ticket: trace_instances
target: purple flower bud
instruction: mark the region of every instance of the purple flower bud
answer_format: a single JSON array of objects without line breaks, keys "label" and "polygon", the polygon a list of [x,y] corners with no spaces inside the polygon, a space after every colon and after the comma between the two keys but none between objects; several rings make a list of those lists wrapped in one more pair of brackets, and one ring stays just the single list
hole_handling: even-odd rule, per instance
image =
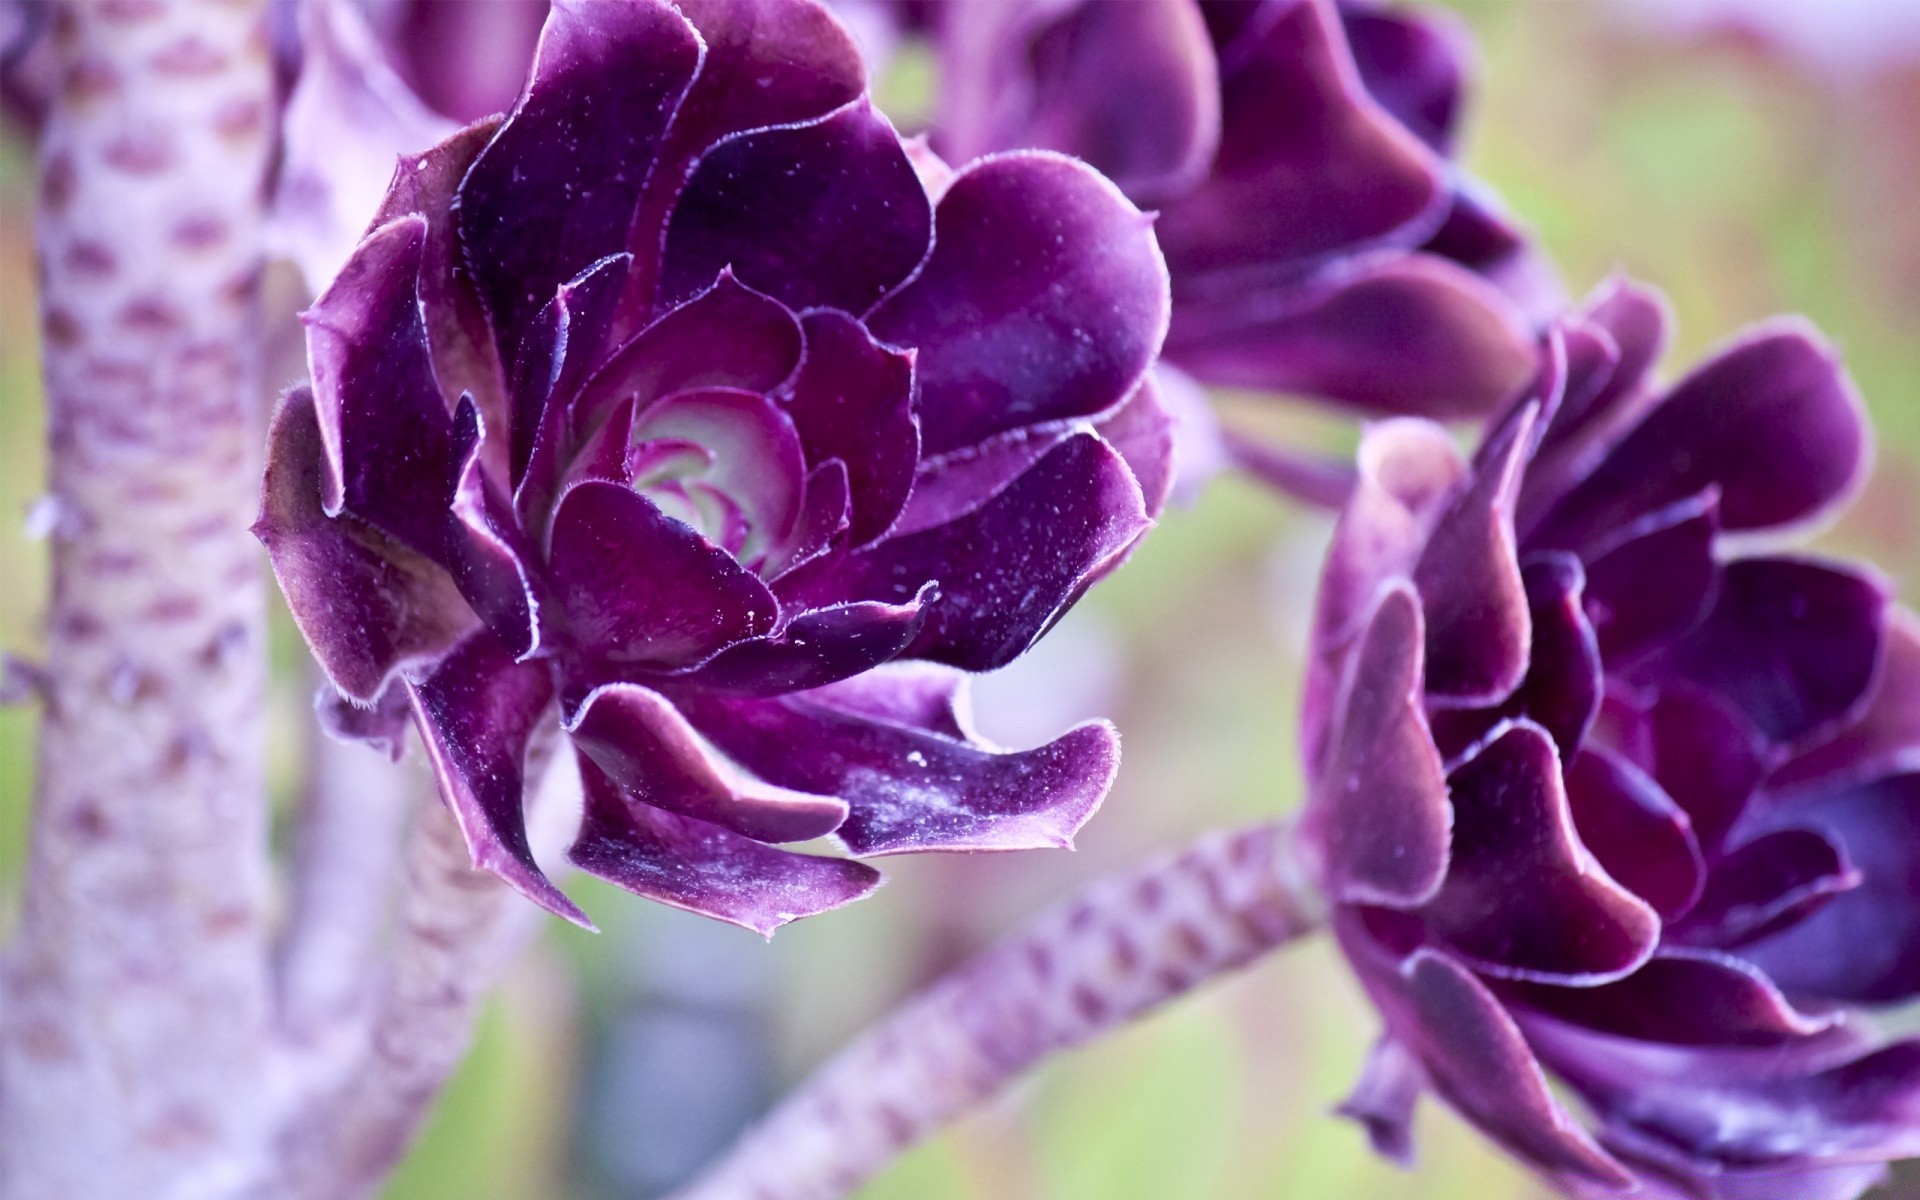
[{"label": "purple flower bud", "polygon": [[[1450,163],[1466,73],[1466,36],[1451,20],[1368,3],[1327,0],[1133,0],[1012,0],[990,4],[946,3],[935,14],[942,83],[934,130],[936,148],[958,158],[1014,147],[1037,146],[1077,155],[1108,174],[1139,204],[1158,207],[1157,229],[1171,269],[1174,307],[1165,360],[1205,383],[1306,395],[1371,414],[1409,413],[1443,419],[1481,416],[1512,397],[1530,378],[1534,328],[1563,304],[1556,279],[1487,190]],[[920,5],[905,5],[902,21],[926,19]]]},{"label": "purple flower bud", "polygon": [[[1748,332],[1668,389],[1651,383],[1668,324],[1657,296],[1616,282],[1550,334],[1540,377],[1466,460],[1436,425],[1404,417],[1370,428],[1360,450],[1359,484],[1336,529],[1316,613],[1304,730],[1309,786],[1302,845],[1334,904],[1337,936],[1385,1021],[1385,1037],[1348,1108],[1383,1150],[1405,1155],[1413,1097],[1429,1088],[1513,1153],[1570,1190],[1602,1197],[1635,1185],[1669,1197],[1857,1196],[1892,1158],[1920,1154],[1920,1043],[1877,1041],[1862,1010],[1920,994],[1920,620],[1892,604],[1886,583],[1863,567],[1760,548],[1839,507],[1860,479],[1869,451],[1866,417],[1833,349],[1802,321],[1775,321]],[[1577,1122],[1548,1081],[1556,1078],[1592,1119]]]},{"label": "purple flower bud", "polygon": [[517,106],[403,162],[370,232],[305,318],[314,386],[290,394],[275,421],[260,533],[300,626],[339,692],[365,706],[401,688],[476,860],[552,911],[585,922],[533,863],[522,816],[526,746],[555,706],[585,779],[586,812],[572,861],[634,892],[761,930],[865,895],[879,879],[866,865],[776,848],[831,834],[856,854],[1064,846],[1106,793],[1118,756],[1112,728],[1092,723],[1033,751],[1004,752],[971,733],[961,672],[995,669],[1021,654],[1145,533],[1167,490],[1168,419],[1146,377],[1167,324],[1167,275],[1146,218],[1090,168],[1047,152],[998,155],[957,171],[932,195],[892,127],[868,105],[861,59],[839,24],[810,0],[557,5]]}]

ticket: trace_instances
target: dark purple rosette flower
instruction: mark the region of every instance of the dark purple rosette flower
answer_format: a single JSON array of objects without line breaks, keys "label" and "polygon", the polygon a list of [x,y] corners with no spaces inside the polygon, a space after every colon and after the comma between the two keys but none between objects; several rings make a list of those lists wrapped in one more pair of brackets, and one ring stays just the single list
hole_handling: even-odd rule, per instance
[{"label": "dark purple rosette flower", "polygon": [[1167,324],[1167,277],[1147,219],[1090,168],[1048,152],[997,155],[930,184],[865,94],[863,63],[836,20],[809,0],[626,0],[556,6],[516,107],[402,163],[370,231],[306,317],[313,386],[290,394],[274,422],[261,535],[306,638],[364,731],[410,712],[476,861],[557,914],[586,920],[534,864],[522,815],[529,743],[556,716],[584,779],[585,813],[571,861],[633,892],[760,930],[864,896],[879,877],[862,863],[779,848],[830,834],[855,855],[1063,846],[1104,796],[1117,762],[1112,728],[1091,723],[1030,752],[1001,751],[971,732],[962,673],[995,669],[1019,655],[1142,536],[1166,492],[1167,420],[1145,379]]},{"label": "dark purple rosette flower", "polygon": [[1159,209],[1156,228],[1171,271],[1174,308],[1164,361],[1203,383],[1303,395],[1373,414],[1411,414],[1443,419],[1482,416],[1513,396],[1531,376],[1534,333],[1564,303],[1553,275],[1487,190],[1452,164],[1466,72],[1466,33],[1440,15],[1334,0],[1009,0],[906,7],[902,15],[932,25],[941,70],[932,144],[955,159],[1015,147],[1047,147],[1081,157],[1108,175],[1138,203]]},{"label": "dark purple rosette flower", "polygon": [[1881,1175],[1886,1160],[1920,1153],[1920,1043],[1876,1039],[1865,1010],[1920,994],[1920,626],[1868,569],[1778,549],[1782,535],[1837,509],[1862,475],[1870,439],[1862,408],[1831,347],[1801,321],[1775,321],[1744,334],[1668,389],[1649,378],[1667,338],[1658,298],[1615,283],[1553,333],[1533,392],[1496,420],[1471,460],[1434,424],[1404,417],[1369,429],[1360,450],[1360,482],[1336,529],[1316,614],[1304,729],[1310,798],[1300,827],[1309,865],[1333,902],[1338,939],[1384,1019],[1385,1033],[1348,1108],[1386,1153],[1407,1155],[1412,1102],[1426,1088],[1567,1191],[1595,1196],[1854,1198]]}]

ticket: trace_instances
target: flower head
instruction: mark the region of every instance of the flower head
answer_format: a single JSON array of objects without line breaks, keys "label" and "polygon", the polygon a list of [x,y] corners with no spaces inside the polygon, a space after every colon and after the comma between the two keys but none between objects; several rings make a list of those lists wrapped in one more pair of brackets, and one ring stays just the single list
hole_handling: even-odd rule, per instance
[{"label": "flower head", "polygon": [[[1350,1107],[1387,1151],[1404,1155],[1413,1096],[1427,1086],[1515,1154],[1574,1191],[1707,1197],[1857,1196],[1892,1158],[1920,1152],[1920,1043],[1879,1044],[1860,1009],[1920,994],[1920,627],[1868,570],[1759,547],[1839,506],[1862,474],[1869,437],[1862,410],[1831,349],[1803,322],[1774,322],[1747,333],[1666,390],[1649,381],[1667,335],[1656,297],[1615,283],[1553,334],[1535,393],[1498,418],[1470,461],[1432,424],[1403,417],[1367,431],[1358,487],[1341,518],[1322,581],[1306,705],[1309,804],[1301,826],[1311,865],[1334,903],[1337,937],[1384,1018],[1386,1034]],[[1592,1114],[1592,1130],[1574,1120],[1547,1082],[1554,1077]]]},{"label": "flower head", "polygon": [[1171,268],[1174,308],[1165,361],[1206,383],[1307,395],[1369,413],[1409,413],[1444,419],[1485,415],[1530,377],[1535,319],[1560,307],[1559,291],[1549,271],[1485,189],[1451,164],[1465,78],[1465,36],[1449,21],[1374,4],[1310,0],[1012,1],[902,9],[935,27],[941,72],[933,144],[956,158],[1024,145],[1079,155],[1112,177],[1136,202],[1159,208],[1157,228]]},{"label": "flower head", "polygon": [[401,166],[370,232],[306,317],[313,388],[292,393],[276,417],[260,533],[301,628],[340,693],[362,705],[404,697],[476,860],[557,913],[585,920],[533,863],[521,811],[528,744],[555,706],[584,779],[587,809],[572,861],[630,890],[762,930],[865,894],[878,879],[868,866],[775,847],[831,834],[855,854],[1064,845],[1106,792],[1118,752],[1110,727],[1089,724],[1031,752],[1001,752],[970,733],[960,672],[997,668],[1020,654],[1144,533],[1166,487],[1167,424],[1144,377],[1166,327],[1166,274],[1145,217],[1088,167],[1045,152],[997,156],[954,172],[910,153],[865,98],[862,63],[840,25],[809,0],[557,4],[513,113],[471,127]]}]

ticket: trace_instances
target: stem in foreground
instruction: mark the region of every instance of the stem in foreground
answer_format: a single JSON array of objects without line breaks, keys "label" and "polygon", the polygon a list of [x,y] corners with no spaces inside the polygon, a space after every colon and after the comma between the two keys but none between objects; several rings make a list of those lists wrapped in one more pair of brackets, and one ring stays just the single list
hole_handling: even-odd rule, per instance
[{"label": "stem in foreground", "polygon": [[262,718],[266,673],[263,559],[247,528],[258,494],[262,391],[258,355],[261,199],[274,121],[263,3],[119,0],[58,6],[51,35],[57,80],[42,141],[37,228],[50,452],[53,570],[36,803],[21,929],[6,961],[4,1038],[0,1040],[0,1191],[17,1198],[207,1195],[252,1166],[262,1130],[262,1063],[269,1043],[266,805]]},{"label": "stem in foreground", "polygon": [[722,1160],[675,1200],[832,1200],[850,1193],[916,1143],[972,1109],[1051,1055],[1085,1043],[1317,927],[1322,903],[1293,867],[1286,827],[1265,824],[1248,830],[1210,834],[1182,853],[1103,880],[935,984],[856,1039],[784,1100]]}]

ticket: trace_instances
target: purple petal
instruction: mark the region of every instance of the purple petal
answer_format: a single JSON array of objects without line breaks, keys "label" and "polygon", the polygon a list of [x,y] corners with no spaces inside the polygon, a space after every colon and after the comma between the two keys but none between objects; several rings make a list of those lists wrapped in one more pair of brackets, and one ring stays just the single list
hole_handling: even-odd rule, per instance
[{"label": "purple petal", "polygon": [[1699,897],[1706,878],[1706,864],[1688,816],[1653,780],[1621,756],[1598,746],[1587,746],[1571,759],[1564,776],[1571,811],[1580,840],[1612,877],[1668,918],[1686,911]]},{"label": "purple petal", "polygon": [[1538,409],[1528,405],[1490,436],[1486,462],[1441,514],[1413,572],[1427,618],[1427,690],[1430,700],[1448,704],[1475,705],[1500,702],[1513,692],[1526,675],[1531,637],[1528,598],[1515,551],[1512,514]]},{"label": "purple petal", "polygon": [[1629,1186],[1633,1178],[1577,1125],[1551,1091],[1545,1075],[1519,1028],[1484,983],[1445,953],[1421,948],[1402,961],[1391,958],[1355,918],[1337,917],[1334,931],[1386,1019],[1389,1032],[1418,1060],[1433,1088],[1464,1116],[1510,1151],[1544,1171],[1571,1175],[1619,1187]]},{"label": "purple petal", "polygon": [[[510,475],[524,511],[537,511],[554,497],[567,430],[567,408],[594,369],[604,361],[619,294],[632,260],[628,255],[614,255],[593,264],[562,286],[538,315],[521,344],[510,393],[511,423]],[[541,462],[529,467],[536,454]]]},{"label": "purple petal", "polygon": [[428,222],[418,288],[421,311],[430,346],[433,370],[449,407],[463,394],[473,395],[490,429],[510,429],[501,359],[483,306],[464,265],[453,214],[455,194],[467,171],[500,126],[499,117],[479,121],[418,155],[402,156],[393,174],[393,182],[374,220],[374,227],[416,213]]},{"label": "purple petal", "polygon": [[1687,812],[1700,846],[1711,855],[1746,808],[1765,771],[1765,751],[1752,727],[1720,698],[1706,691],[1683,684],[1664,689],[1644,719],[1647,742],[1646,766],[1661,788]]},{"label": "purple petal", "polygon": [[1151,523],[1144,511],[1138,485],[1121,457],[1095,435],[1082,433],[1067,439],[983,506],[947,524],[882,541],[845,557],[824,559],[794,575],[803,577],[781,593],[823,604],[842,599],[867,599],[902,605],[930,580],[940,585],[940,596],[910,654],[977,671],[1000,667],[1025,651],[1098,578],[1110,569]]},{"label": "purple petal", "polygon": [[631,800],[720,826],[761,842],[803,841],[832,832],[847,817],[848,805],[838,799],[795,792],[740,778],[705,748],[691,726],[664,696],[635,684],[617,683],[594,690],[565,726],[576,744]]},{"label": "purple petal", "polygon": [[702,696],[683,701],[683,709],[707,738],[759,776],[784,787],[845,798],[853,811],[835,835],[855,854],[866,856],[934,850],[1012,850],[1071,846],[1073,837],[1106,795],[1118,765],[1118,737],[1106,723],[1087,723],[1034,750],[1008,752],[977,742],[862,714],[800,693],[766,701]]},{"label": "purple petal", "polygon": [[1139,3],[1007,4],[969,9],[964,20],[949,20],[942,31],[941,146],[960,160],[1017,146],[1050,149],[1082,158],[1142,202],[1177,192],[1203,176],[1219,141],[1219,87],[1213,52],[1197,7],[1188,0],[1148,0]]},{"label": "purple petal", "polygon": [[1595,982],[1624,975],[1644,962],[1657,941],[1661,922],[1650,906],[1614,881],[1579,841],[1552,740],[1540,727],[1524,722],[1512,724],[1452,771],[1449,778],[1454,814],[1452,848],[1445,882],[1423,913],[1431,927],[1485,972],[1545,982]]},{"label": "purple petal", "polygon": [[1121,455],[1141,488],[1145,513],[1156,518],[1163,510],[1174,483],[1175,430],[1177,417],[1163,402],[1158,369],[1145,376],[1132,395],[1116,411],[1095,423],[1095,431]]},{"label": "purple petal", "polygon": [[347,512],[379,527],[421,553],[434,557],[441,549],[454,470],[449,413],[433,371],[416,288],[424,252],[428,222],[415,216],[398,219],[369,235],[313,308],[303,315],[314,385],[313,394],[328,470],[322,478],[322,500],[329,516]]},{"label": "purple petal", "polygon": [[485,433],[473,400],[464,396],[455,417],[453,456],[460,465],[450,510],[453,518],[447,531],[445,558],[464,596],[516,658],[530,657],[542,642],[540,596],[545,590],[538,551],[519,526],[511,506],[483,470]]},{"label": "purple petal", "polygon": [[397,671],[436,659],[476,627],[478,620],[443,567],[352,516],[327,518],[320,501],[325,470],[322,441],[311,394],[304,387],[288,393],[275,416],[270,434],[262,507],[254,532],[267,547],[272,566],[303,636],[334,687],[361,704],[371,704]]},{"label": "purple petal", "polygon": [[510,117],[461,184],[456,221],[467,264],[490,314],[500,345],[511,355],[529,324],[562,283],[599,259],[629,250],[629,233],[642,189],[669,122],[700,65],[703,47],[690,24],[663,0],[613,4],[558,0],[542,34],[530,83]]},{"label": "purple petal", "polygon": [[1583,742],[1597,717],[1602,697],[1601,653],[1582,604],[1586,579],[1577,560],[1565,555],[1547,555],[1529,561],[1522,571],[1528,602],[1533,641],[1527,675],[1520,689],[1525,714],[1550,732],[1563,755],[1570,755]]},{"label": "purple petal", "polygon": [[787,922],[845,905],[871,893],[880,883],[879,873],[859,862],[782,851],[706,822],[664,811],[627,795],[584,755],[579,763],[587,802],[580,832],[567,857],[582,870],[640,896],[748,928],[765,936]]},{"label": "purple petal", "polygon": [[977,740],[971,730],[971,709],[968,689],[972,676],[953,668],[920,661],[905,661],[888,664],[852,679],[812,690],[808,700],[856,716],[918,728],[956,740]]},{"label": "purple petal", "polygon": [[978,510],[1080,430],[1071,425],[1057,424],[1036,429],[1019,428],[953,452],[925,457],[919,462],[909,500],[889,532],[895,539],[944,525]]},{"label": "purple petal", "polygon": [[1369,95],[1438,154],[1451,155],[1455,124],[1461,108],[1469,46],[1466,33],[1440,9],[1404,10],[1369,4],[1346,4],[1340,10],[1341,20],[1354,60]]},{"label": "purple petal", "polygon": [[1319,284],[1244,285],[1215,296],[1179,295],[1167,344],[1167,359],[1207,383],[1313,395],[1374,414],[1411,414],[1443,420],[1484,415],[1526,383],[1536,364],[1532,333],[1507,299],[1495,288],[1463,268],[1433,256],[1386,254],[1362,261]]},{"label": "purple petal", "polygon": [[622,345],[592,378],[575,405],[571,423],[573,437],[585,437],[618,406],[632,399],[642,408],[656,399],[681,391],[718,387],[768,394],[778,388],[799,368],[805,346],[799,321],[785,305],[741,285],[731,274],[724,272],[711,288],[666,314]]},{"label": "purple petal", "polygon": [[629,488],[590,480],[575,487],[557,505],[550,552],[551,570],[576,652],[596,667],[669,669],[706,658],[727,644],[771,631],[779,608],[767,588],[724,552]]},{"label": "purple petal", "polygon": [[525,755],[530,736],[553,699],[553,684],[545,663],[516,663],[506,648],[483,630],[464,642],[424,680],[406,682],[416,721],[442,794],[463,834],[475,866],[494,873],[538,906],[588,929],[594,928],[586,916],[553,885],[535,863],[528,840],[523,808]]},{"label": "purple petal", "polygon": [[1783,806],[1776,819],[1816,832],[1840,847],[1859,878],[1859,886],[1834,897],[1814,916],[1742,950],[1791,993],[1833,1001],[1879,1004],[1905,1000],[1920,992],[1920,845],[1920,776],[1902,775],[1838,793],[1818,803]]},{"label": "purple petal", "polygon": [[1770,1046],[1822,1032],[1835,1024],[1838,1017],[1815,1018],[1799,1013],[1759,969],[1741,959],[1712,950],[1672,947],[1663,949],[1638,970],[1623,979],[1593,987],[1571,988],[1534,984],[1503,985],[1502,992],[1513,1001],[1599,1032],[1633,1039],[1688,1046]]},{"label": "purple petal", "polygon": [[929,582],[908,603],[896,605],[870,601],[848,603],[805,611],[787,620],[777,635],[750,639],[727,647],[698,668],[676,678],[684,684],[749,695],[772,695],[828,685],[860,674],[902,655],[923,629],[929,607],[939,592],[935,584]]},{"label": "purple petal", "polygon": [[1749,334],[1683,379],[1559,504],[1534,537],[1543,544],[1577,546],[1644,515],[1718,485],[1722,526],[1729,530],[1765,529],[1803,522],[1838,503],[1852,490],[1866,464],[1868,432],[1863,408],[1832,347],[1801,322],[1781,322]]},{"label": "purple petal", "polygon": [[1920,770],[1920,620],[1907,608],[1894,606],[1888,612],[1885,659],[1871,698],[1859,719],[1829,738],[1777,768],[1767,781],[1767,790],[1777,793],[1799,793],[1865,783],[1885,776]]},{"label": "purple petal", "polygon": [[919,454],[919,430],[913,411],[913,368],[911,356],[876,343],[858,322],[842,313],[822,311],[808,314],[804,319],[806,358],[792,384],[787,404],[811,465],[838,458],[845,465],[853,507],[850,540],[856,546],[867,544],[888,530],[908,499]]},{"label": "purple petal", "polygon": [[1669,931],[1673,939],[1688,945],[1733,949],[1786,927],[1824,906],[1836,895],[1859,886],[1861,876],[1833,840],[1809,829],[1787,829],[1761,835],[1729,850],[1713,864],[1698,904]]},{"label": "purple petal", "polygon": [[961,171],[938,203],[934,251],[918,275],[874,311],[868,323],[877,337],[920,352],[915,366],[922,391],[919,411],[925,452],[943,453],[1023,425],[1105,412],[1130,395],[1151,363],[1166,332],[1168,278],[1149,223],[1112,185],[1081,164],[1045,153],[1029,152],[990,157]]},{"label": "purple petal", "polygon": [[467,120],[510,109],[523,84],[549,7],[545,0],[502,0],[487,4],[449,3],[440,0],[400,4],[390,35],[390,48],[398,54],[397,66],[416,93],[436,110]]},{"label": "purple petal", "polygon": [[668,220],[699,157],[727,137],[750,130],[812,122],[858,98],[864,89],[866,73],[857,48],[825,6],[781,0],[682,0],[677,6],[698,32],[705,48],[698,75],[675,114],[671,128],[660,149],[630,238],[639,260],[628,302],[633,312],[652,312],[659,251]]},{"label": "purple petal", "polygon": [[1165,206],[1159,233],[1170,263],[1180,276],[1261,265],[1285,267],[1403,233],[1435,218],[1445,199],[1438,162],[1429,150],[1368,98],[1330,2],[1304,0],[1291,6],[1272,6],[1242,36],[1234,54],[1222,56],[1222,140],[1211,174],[1200,187]]},{"label": "purple petal", "polygon": [[370,707],[349,700],[331,685],[321,685],[314,698],[315,721],[327,736],[343,742],[364,744],[397,764],[404,756],[406,731],[411,723],[411,710],[404,686],[387,686]]},{"label": "purple petal", "polygon": [[745,284],[797,308],[828,306],[861,313],[905,279],[927,255],[933,222],[930,203],[891,125],[862,98],[815,123],[743,134],[714,148],[700,161],[679,198],[667,226],[661,273],[661,305],[675,305],[711,284],[722,269],[731,266]]},{"label": "purple petal", "polygon": [[1363,1125],[1374,1152],[1404,1168],[1412,1167],[1414,1159],[1412,1124],[1415,1106],[1426,1081],[1418,1061],[1390,1036],[1382,1036],[1373,1046],[1352,1092],[1335,1111]]},{"label": "purple petal", "polygon": [[1720,530],[1717,490],[1710,488],[1699,495],[1660,509],[1614,534],[1588,554],[1586,604],[1603,658],[1615,671],[1687,633],[1700,622],[1712,606],[1721,574],[1713,549]]},{"label": "purple petal", "polygon": [[1414,906],[1435,896],[1447,871],[1449,835],[1453,819],[1442,762],[1428,734],[1420,699],[1424,639],[1418,600],[1403,583],[1384,589],[1348,666],[1334,709],[1335,717],[1325,763],[1313,773],[1301,835],[1314,852],[1322,886],[1336,902]]},{"label": "purple petal", "polygon": [[1651,667],[1718,692],[1776,744],[1794,743],[1854,717],[1870,697],[1882,656],[1888,599],[1886,584],[1862,570],[1789,558],[1755,558],[1725,565],[1716,603],[1700,627],[1655,660]]}]

